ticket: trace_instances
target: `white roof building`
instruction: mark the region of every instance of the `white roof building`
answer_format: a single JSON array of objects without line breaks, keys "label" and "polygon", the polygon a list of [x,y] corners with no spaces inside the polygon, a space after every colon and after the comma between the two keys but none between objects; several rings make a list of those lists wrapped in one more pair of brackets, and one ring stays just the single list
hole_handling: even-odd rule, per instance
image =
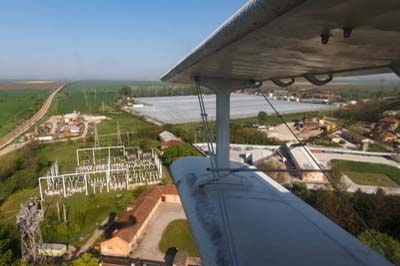
[{"label": "white roof building", "polygon": [[[303,169],[320,170],[320,163],[312,153],[308,147],[304,146],[300,146],[289,150],[290,155],[297,169]],[[327,179],[322,172],[305,172],[301,175],[304,182],[321,183],[326,183]]]}]

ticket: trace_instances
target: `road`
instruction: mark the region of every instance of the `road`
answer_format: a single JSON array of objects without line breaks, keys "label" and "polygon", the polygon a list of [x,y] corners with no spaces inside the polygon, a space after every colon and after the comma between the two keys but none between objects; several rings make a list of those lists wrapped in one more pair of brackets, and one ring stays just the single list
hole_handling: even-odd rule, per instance
[{"label": "road", "polygon": [[80,256],[81,254],[85,252],[91,247],[92,247],[95,242],[107,229],[105,226],[109,223],[109,217],[107,217],[101,224],[99,227],[97,227],[92,235],[80,248],[76,255],[76,256]]},{"label": "road", "polygon": [[347,191],[350,192],[355,192],[359,189],[363,192],[369,194],[373,194],[380,188],[385,191],[386,194],[391,195],[399,195],[400,193],[400,188],[388,187],[371,186],[365,185],[360,185],[356,183],[353,182],[348,176],[344,175],[343,175],[342,179],[347,186]]},{"label": "road", "polygon": [[23,123],[15,129],[4,136],[0,139],[0,150],[7,146],[7,145],[11,143],[17,138],[41,119],[42,119],[48,110],[56,94],[68,84],[64,84],[51,93],[42,106],[32,117]]}]

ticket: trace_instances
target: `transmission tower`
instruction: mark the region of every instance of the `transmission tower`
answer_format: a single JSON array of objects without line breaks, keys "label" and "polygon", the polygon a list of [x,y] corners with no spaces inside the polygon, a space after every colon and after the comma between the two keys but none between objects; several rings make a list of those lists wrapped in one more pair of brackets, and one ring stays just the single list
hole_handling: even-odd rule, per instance
[{"label": "transmission tower", "polygon": [[97,130],[97,126],[95,124],[94,128],[95,140],[95,145],[96,149],[98,147],[100,147],[99,139]]},{"label": "transmission tower", "polygon": [[43,219],[43,210],[40,209],[39,200],[38,202],[34,197],[29,200],[21,205],[16,221],[18,227],[21,235],[21,253],[23,261],[28,262],[33,262],[36,264],[40,263],[41,259],[42,259],[39,253],[39,249],[42,244],[42,238],[40,228],[40,223]]},{"label": "transmission tower", "polygon": [[118,146],[122,145],[122,142],[120,130],[119,122],[117,122],[117,145],[120,145]]}]

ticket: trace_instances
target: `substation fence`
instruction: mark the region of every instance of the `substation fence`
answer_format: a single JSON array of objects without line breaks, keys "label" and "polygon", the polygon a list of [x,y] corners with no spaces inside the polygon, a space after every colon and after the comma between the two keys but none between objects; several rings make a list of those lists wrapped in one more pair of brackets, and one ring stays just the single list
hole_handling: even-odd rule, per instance
[{"label": "substation fence", "polygon": [[[162,178],[162,163],[158,156],[154,151],[148,152],[143,152],[139,148],[136,154],[128,154],[125,150],[125,146],[115,146],[111,147],[102,147],[79,149],[77,151],[77,166],[74,173],[59,174],[58,163],[54,164],[46,176],[39,177],[40,200],[44,200],[45,195],[50,196],[61,195],[65,197],[71,196],[75,193],[85,193],[86,195],[98,193],[105,191],[129,189],[127,188],[148,184],[155,184],[160,182]],[[108,151],[107,157],[97,158],[95,153],[100,150],[104,150]],[[89,152],[93,157],[88,159],[83,159],[79,156],[82,151]],[[122,150],[122,156],[118,155],[112,155],[112,149],[117,150]]]}]

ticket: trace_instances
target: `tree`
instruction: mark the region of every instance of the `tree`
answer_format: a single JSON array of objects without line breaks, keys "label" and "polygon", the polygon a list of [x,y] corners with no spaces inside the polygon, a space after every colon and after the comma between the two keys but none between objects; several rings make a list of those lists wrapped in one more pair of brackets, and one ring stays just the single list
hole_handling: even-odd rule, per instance
[{"label": "tree", "polygon": [[18,263],[18,259],[20,255],[20,249],[19,236],[17,231],[15,227],[7,226],[0,224],[0,266],[11,265],[17,265]]},{"label": "tree", "polygon": [[99,264],[99,259],[93,256],[89,253],[84,253],[81,257],[77,259],[72,262],[72,266],[98,266]]},{"label": "tree", "polygon": [[257,118],[260,124],[266,124],[267,120],[267,113],[263,111],[260,111],[258,114]]},{"label": "tree", "polygon": [[126,96],[130,96],[131,94],[131,88],[129,86],[123,85],[120,90],[120,94]]},{"label": "tree", "polygon": [[382,249],[378,244],[371,236],[367,231],[362,232],[358,237],[358,239],[373,249],[378,253],[384,256],[388,259],[393,259],[395,264],[396,265],[400,265],[400,243],[390,236],[386,234],[372,230],[373,233],[382,245],[384,246],[390,257],[386,257],[385,254]]},{"label": "tree", "polygon": [[179,144],[169,147],[164,150],[163,158],[165,163],[169,165],[170,164],[177,159],[182,157],[191,156],[199,156],[199,154],[190,144],[184,143],[183,144]]}]

